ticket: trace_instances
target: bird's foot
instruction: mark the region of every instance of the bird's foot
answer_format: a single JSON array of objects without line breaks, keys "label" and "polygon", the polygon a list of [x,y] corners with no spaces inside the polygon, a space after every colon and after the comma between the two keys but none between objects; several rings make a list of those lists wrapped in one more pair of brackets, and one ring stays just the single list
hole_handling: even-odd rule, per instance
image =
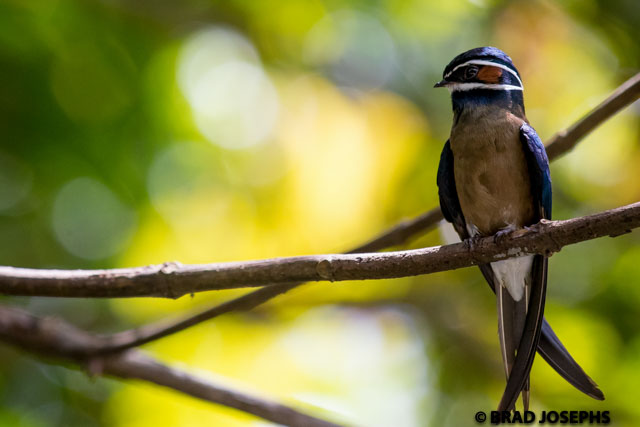
[{"label": "bird's foot", "polygon": [[473,251],[475,248],[477,244],[482,238],[483,237],[479,235],[475,235],[464,240],[463,242],[469,251]]},{"label": "bird's foot", "polygon": [[515,228],[510,226],[496,232],[493,237],[494,243],[499,244],[503,243],[506,239],[511,238],[516,238],[524,236],[536,231],[533,227],[525,226],[521,228]]},{"label": "bird's foot", "polygon": [[509,227],[508,228],[502,229],[495,233],[493,237],[494,243],[499,244],[500,244],[506,240],[511,234],[514,230],[513,228]]}]

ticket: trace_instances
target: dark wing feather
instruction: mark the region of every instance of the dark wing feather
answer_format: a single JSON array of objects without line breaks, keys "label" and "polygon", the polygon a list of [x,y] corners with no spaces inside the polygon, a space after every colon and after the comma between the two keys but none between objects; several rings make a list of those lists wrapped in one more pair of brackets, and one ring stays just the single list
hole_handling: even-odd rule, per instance
[{"label": "dark wing feather", "polygon": [[[604,395],[593,380],[587,375],[571,356],[555,334],[548,323],[543,318],[542,333],[538,346],[538,350],[545,360],[562,376],[570,383],[586,394],[598,400],[604,400]],[[532,180],[532,194],[539,196],[540,219],[551,219],[552,205],[552,196],[551,183],[548,159],[544,146],[534,129],[525,123],[521,128],[521,141],[525,150],[528,165]],[[547,268],[545,259],[545,270]]]},{"label": "dark wing feather", "polygon": [[536,207],[539,209],[538,220],[543,219],[551,219],[552,201],[552,193],[551,182],[548,158],[543,144],[534,129],[525,123],[520,127],[520,137],[528,166],[530,176],[532,193]]},{"label": "dark wing feather", "polygon": [[437,176],[437,180],[438,192],[441,210],[445,219],[453,225],[461,240],[465,240],[469,237],[464,217],[460,205],[455,182],[453,156],[449,140],[447,140],[442,151]]}]

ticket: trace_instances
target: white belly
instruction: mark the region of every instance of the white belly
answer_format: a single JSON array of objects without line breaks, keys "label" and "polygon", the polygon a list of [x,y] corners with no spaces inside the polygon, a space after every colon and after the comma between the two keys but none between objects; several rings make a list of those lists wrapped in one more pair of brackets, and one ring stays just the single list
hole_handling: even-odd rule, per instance
[{"label": "white belly", "polygon": [[507,289],[512,298],[516,301],[521,300],[524,294],[525,286],[529,281],[534,255],[519,257],[496,262],[490,264],[497,281],[497,285],[502,286]]}]

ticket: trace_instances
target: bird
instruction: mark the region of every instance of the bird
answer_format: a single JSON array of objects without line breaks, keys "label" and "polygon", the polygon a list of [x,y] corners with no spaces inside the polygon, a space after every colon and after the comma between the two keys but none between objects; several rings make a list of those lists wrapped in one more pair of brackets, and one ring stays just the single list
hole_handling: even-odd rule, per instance
[{"label": "bird", "polygon": [[[551,220],[552,192],[548,160],[543,143],[526,118],[523,96],[524,89],[521,76],[508,55],[496,47],[478,47],[459,54],[444,68],[443,77],[434,87],[446,87],[450,92],[453,110],[453,122],[449,138],[443,147],[438,168],[437,182],[440,205],[445,220],[451,223],[462,241],[472,245],[480,238],[492,236],[497,243],[511,234],[520,232],[541,221]],[[529,375],[536,351],[567,381],[579,390],[596,400],[604,400],[604,394],[572,357],[543,316],[547,282],[548,260],[544,255],[527,255],[479,265],[481,273],[496,295],[498,316],[498,335],[507,383],[498,407],[498,411],[512,411],[521,394],[525,411],[529,409],[530,399]]]}]

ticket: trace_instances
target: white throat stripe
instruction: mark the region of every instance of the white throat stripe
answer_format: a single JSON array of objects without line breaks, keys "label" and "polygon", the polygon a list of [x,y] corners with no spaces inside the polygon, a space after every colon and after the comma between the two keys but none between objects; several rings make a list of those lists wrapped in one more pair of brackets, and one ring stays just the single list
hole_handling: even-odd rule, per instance
[{"label": "white throat stripe", "polygon": [[451,93],[456,92],[473,90],[474,89],[503,90],[516,90],[523,91],[523,87],[505,84],[490,84],[474,82],[462,83],[455,82],[457,83],[450,83],[446,86]]},{"label": "white throat stripe", "polygon": [[[500,68],[507,71],[513,75],[517,80],[520,85],[520,90],[523,90],[523,85],[518,75],[515,71],[508,67],[502,64],[496,63],[491,61],[481,60],[470,60],[457,66],[452,70],[444,76],[445,79],[449,77],[453,72],[462,67],[469,65],[486,65],[495,67]],[[510,86],[509,84],[505,86]]]}]

